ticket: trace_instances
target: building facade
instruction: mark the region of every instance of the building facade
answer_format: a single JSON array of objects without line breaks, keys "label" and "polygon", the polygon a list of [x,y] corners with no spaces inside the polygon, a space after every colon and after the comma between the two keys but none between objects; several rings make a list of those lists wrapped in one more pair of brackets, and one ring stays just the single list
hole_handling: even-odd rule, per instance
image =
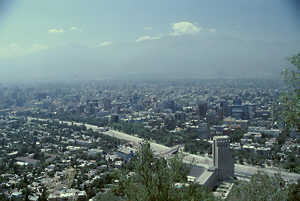
[{"label": "building facade", "polygon": [[233,178],[234,174],[234,162],[232,156],[232,154],[230,148],[230,141],[228,136],[215,136],[213,139],[212,151],[213,157],[213,166],[218,176],[218,180],[221,181]]}]

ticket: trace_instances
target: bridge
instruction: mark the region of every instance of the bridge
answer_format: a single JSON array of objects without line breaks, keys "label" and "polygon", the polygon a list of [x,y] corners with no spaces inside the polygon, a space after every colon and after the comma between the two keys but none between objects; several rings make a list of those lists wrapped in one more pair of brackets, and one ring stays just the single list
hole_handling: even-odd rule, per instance
[{"label": "bridge", "polygon": [[178,153],[183,146],[184,145],[175,145],[177,146],[170,147],[169,150],[158,153],[156,154],[162,157],[168,157],[174,154]]}]

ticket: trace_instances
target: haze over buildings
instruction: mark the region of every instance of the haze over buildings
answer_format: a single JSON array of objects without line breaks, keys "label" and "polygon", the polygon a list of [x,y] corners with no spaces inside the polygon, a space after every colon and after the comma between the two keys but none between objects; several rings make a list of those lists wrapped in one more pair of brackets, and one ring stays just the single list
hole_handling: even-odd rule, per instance
[{"label": "haze over buildings", "polygon": [[286,58],[298,52],[300,46],[299,1],[295,0],[282,1],[278,0],[200,1],[196,0],[175,2],[170,0],[164,1],[131,1],[127,0],[119,1],[78,1],[70,0],[36,1],[28,0],[24,1],[2,0],[0,6],[0,79],[8,81],[33,79],[40,80],[61,80],[65,79],[80,80],[84,79],[137,78],[165,78],[250,77],[270,78],[279,76],[280,71],[286,62]]}]

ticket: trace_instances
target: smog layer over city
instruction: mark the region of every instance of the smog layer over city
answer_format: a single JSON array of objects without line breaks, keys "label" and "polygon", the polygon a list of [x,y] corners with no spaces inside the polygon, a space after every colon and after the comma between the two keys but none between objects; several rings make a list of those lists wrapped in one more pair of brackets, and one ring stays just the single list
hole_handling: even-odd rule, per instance
[{"label": "smog layer over city", "polygon": [[75,200],[90,201],[199,201],[254,201],[291,201],[300,200],[300,0],[213,0],[209,1],[191,0],[182,1],[166,0],[50,0],[0,0],[0,200],[61,201]]}]

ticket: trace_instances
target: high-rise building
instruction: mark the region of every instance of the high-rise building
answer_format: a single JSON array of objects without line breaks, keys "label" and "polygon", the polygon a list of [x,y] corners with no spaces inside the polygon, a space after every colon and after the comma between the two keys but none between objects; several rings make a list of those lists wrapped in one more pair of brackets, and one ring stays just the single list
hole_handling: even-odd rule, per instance
[{"label": "high-rise building", "polygon": [[164,101],[163,105],[164,103],[164,109],[171,109],[174,113],[176,110],[176,105],[175,101],[168,98],[168,100]]},{"label": "high-rise building", "polygon": [[208,109],[208,105],[207,101],[200,101],[198,104],[198,113],[200,117],[205,117],[207,113]]},{"label": "high-rise building", "polygon": [[185,119],[185,113],[180,111],[177,111],[175,114],[175,119],[177,120],[184,121]]},{"label": "high-rise building", "polygon": [[88,99],[87,104],[88,113],[93,114],[95,113],[96,109],[98,106],[98,100],[89,100]]},{"label": "high-rise building", "polygon": [[233,105],[229,108],[231,108],[231,116],[235,118],[235,119],[239,119],[248,120],[254,118],[256,114],[256,105],[252,104],[246,104],[244,105]]},{"label": "high-rise building", "polygon": [[235,99],[233,101],[233,105],[242,105],[242,101],[239,97],[235,97]]},{"label": "high-rise building", "polygon": [[232,105],[231,108],[231,116],[235,118],[236,119],[244,119],[245,117],[245,113],[246,115],[245,111],[245,107],[242,105]]},{"label": "high-rise building", "polygon": [[131,104],[137,104],[139,99],[140,99],[139,95],[135,93],[134,93],[132,97],[130,99]]},{"label": "high-rise building", "polygon": [[255,117],[256,113],[256,109],[257,105],[253,104],[247,104],[247,111],[249,119],[251,119]]},{"label": "high-rise building", "polygon": [[234,163],[231,152],[230,147],[230,141],[228,136],[215,136],[213,139],[212,153],[213,155],[213,165],[217,172],[218,176],[218,180],[224,180],[228,179],[233,178],[234,174]]},{"label": "high-rise building", "polygon": [[120,114],[121,110],[121,104],[117,103],[119,104],[114,104],[113,111],[115,114]]},{"label": "high-rise building", "polygon": [[226,101],[222,101],[220,104],[220,107],[222,111],[223,115],[223,117],[227,117],[231,115],[231,109]]},{"label": "high-rise building", "polygon": [[117,123],[119,120],[119,115],[117,114],[112,114],[111,117],[111,119],[110,119],[112,123]]},{"label": "high-rise building", "polygon": [[207,169],[204,168],[204,171],[201,171],[199,176],[196,179],[199,184],[207,187],[210,189],[212,189],[224,181],[228,180],[232,180],[234,176],[234,163],[231,152],[230,148],[229,137],[227,136],[215,136],[213,139],[212,149],[213,159],[213,166]]},{"label": "high-rise building", "polygon": [[104,106],[104,110],[108,111],[111,110],[112,106],[111,105],[111,99],[107,98],[104,98],[103,102]]}]

